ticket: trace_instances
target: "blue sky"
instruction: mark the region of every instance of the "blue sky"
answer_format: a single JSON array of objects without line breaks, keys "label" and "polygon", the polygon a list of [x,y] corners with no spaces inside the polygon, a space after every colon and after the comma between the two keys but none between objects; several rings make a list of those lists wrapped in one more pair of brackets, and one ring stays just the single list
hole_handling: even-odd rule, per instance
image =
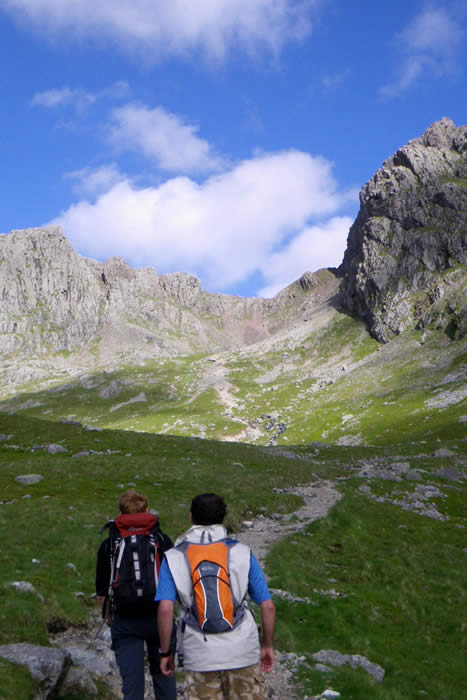
[{"label": "blue sky", "polygon": [[58,223],[78,253],[101,261],[118,254],[135,266],[152,266],[159,272],[185,271],[198,275],[204,289],[251,296],[272,295],[307,271],[341,264],[348,230],[358,210],[358,191],[389,155],[445,115],[459,126],[467,122],[466,58],[467,6],[462,1],[386,0],[132,0],[0,0],[1,120],[0,154],[2,165],[0,232]]}]

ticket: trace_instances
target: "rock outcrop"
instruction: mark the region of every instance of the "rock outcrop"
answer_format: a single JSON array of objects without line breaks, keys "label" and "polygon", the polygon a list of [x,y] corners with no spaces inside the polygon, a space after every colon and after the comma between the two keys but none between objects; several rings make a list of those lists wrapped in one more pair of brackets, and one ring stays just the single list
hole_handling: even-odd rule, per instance
[{"label": "rock outcrop", "polygon": [[390,157],[363,188],[360,194],[360,212],[349,233],[347,249],[339,273],[343,276],[342,296],[345,307],[366,319],[374,336],[383,343],[412,325],[422,327],[432,324],[447,331],[450,336],[463,337],[467,324],[465,301],[467,251],[467,126],[456,128],[451,120],[445,118],[431,125],[422,137],[413,140]]},{"label": "rock outcrop", "polygon": [[105,285],[100,276],[98,266],[76,254],[69,243],[57,227],[41,230],[15,231],[6,236],[0,236],[0,352],[6,354],[23,350],[32,354],[74,347],[90,340],[96,332],[102,315],[102,298]]},{"label": "rock outcrop", "polygon": [[108,683],[111,697],[121,697],[120,692],[114,692],[119,684],[115,660],[109,644],[103,644],[100,640],[94,639],[92,651],[75,647],[60,648],[46,647],[25,643],[20,643],[0,646],[0,658],[25,667],[29,671],[37,686],[34,700],[44,700],[52,698],[56,700],[64,700],[68,698],[80,698],[84,699],[97,698],[99,694],[96,684]]},{"label": "rock outcrop", "polygon": [[[152,268],[134,269],[121,258],[113,257],[103,264],[78,255],[58,227],[17,231],[0,237],[0,354],[8,361],[15,357],[31,359],[47,355],[82,351],[81,365],[114,363],[120,360],[136,362],[149,357],[167,357],[199,351],[233,348],[261,340],[298,322],[328,294],[332,296],[337,291],[338,281],[334,274],[325,270],[307,276],[291,285],[274,299],[252,299],[204,292],[197,277],[183,273],[160,275]],[[30,378],[23,364],[23,382]]]},{"label": "rock outcrop", "polygon": [[[343,262],[338,271],[331,269],[309,272],[270,299],[251,299],[205,292],[196,277],[183,273],[161,275],[151,268],[134,269],[118,256],[101,263],[78,255],[58,227],[14,231],[0,237],[0,352],[4,361],[0,373],[0,384],[23,383],[51,371],[42,365],[45,357],[60,372],[62,360],[71,353],[76,367],[82,369],[143,361],[149,358],[237,348],[261,341],[307,322],[316,306],[335,297],[340,283],[342,306],[366,319],[375,338],[384,342],[409,327],[431,325],[444,329],[452,337],[463,337],[467,323],[465,304],[467,221],[467,127],[458,128],[445,118],[393,155],[362,189],[360,214],[351,228]],[[67,372],[72,363],[70,359],[62,369]]]}]

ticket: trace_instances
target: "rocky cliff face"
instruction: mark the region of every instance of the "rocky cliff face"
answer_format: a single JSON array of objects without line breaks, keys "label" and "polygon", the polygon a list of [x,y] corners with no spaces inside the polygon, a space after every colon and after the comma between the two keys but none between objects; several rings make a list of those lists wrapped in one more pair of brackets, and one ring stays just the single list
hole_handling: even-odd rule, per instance
[{"label": "rocky cliff face", "polygon": [[[196,278],[183,272],[160,276],[153,268],[134,269],[118,256],[101,263],[77,255],[59,228],[31,229],[0,236],[0,352],[5,376],[16,377],[26,364],[17,359],[51,356],[61,351],[79,353],[82,366],[140,361],[149,358],[241,347],[289,330],[309,320],[313,308],[335,296],[341,279],[341,299],[344,307],[366,319],[375,337],[384,342],[412,325],[436,325],[455,337],[464,336],[467,323],[465,304],[467,222],[467,127],[458,128],[445,118],[393,155],[362,189],[360,214],[351,228],[343,262],[338,271],[326,270],[306,274],[271,299],[250,299],[204,292]],[[24,374],[24,381],[35,372]]]},{"label": "rocky cliff face", "polygon": [[214,350],[250,344],[301,321],[316,304],[337,291],[338,281],[333,272],[307,273],[306,283],[298,281],[279,294],[275,300],[248,299],[202,291],[197,277],[182,273],[160,275],[152,268],[134,269],[121,258],[113,257],[103,264],[78,256],[57,226],[44,229],[31,229],[0,236],[0,351],[4,359],[16,355],[31,357],[63,351],[82,351],[93,362],[135,361],[149,357],[170,356],[202,350]]},{"label": "rocky cliff face", "polygon": [[78,256],[58,229],[15,231],[7,236],[0,236],[0,352],[7,353],[22,351],[34,354],[46,351],[74,347],[89,340],[96,332],[102,317],[103,306],[102,301],[104,286],[97,265]]},{"label": "rocky cliff face", "polygon": [[388,159],[361,191],[359,215],[350,230],[347,249],[339,273],[343,276],[342,291],[344,305],[366,319],[375,337],[384,342],[416,323],[420,327],[432,324],[445,329],[451,336],[462,337],[466,330],[465,300],[467,233],[467,126],[456,128],[451,120],[444,118],[427,129],[423,136],[410,142]]}]

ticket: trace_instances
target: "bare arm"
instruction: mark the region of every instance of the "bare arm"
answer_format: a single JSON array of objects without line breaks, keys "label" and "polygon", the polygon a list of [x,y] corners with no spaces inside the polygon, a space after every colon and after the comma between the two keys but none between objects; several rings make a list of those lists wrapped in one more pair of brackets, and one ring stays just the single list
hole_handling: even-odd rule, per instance
[{"label": "bare arm", "polygon": [[[168,600],[159,601],[157,618],[158,626],[160,648],[164,653],[170,649],[173,625],[174,603]],[[161,672],[167,676],[174,676],[174,666],[173,655],[161,658],[160,664]]]},{"label": "bare arm", "polygon": [[275,607],[273,601],[270,599],[260,603],[260,608],[263,636],[262,636],[260,657],[262,669],[263,671],[268,672],[272,670],[274,665],[274,655],[273,646],[275,619]]}]

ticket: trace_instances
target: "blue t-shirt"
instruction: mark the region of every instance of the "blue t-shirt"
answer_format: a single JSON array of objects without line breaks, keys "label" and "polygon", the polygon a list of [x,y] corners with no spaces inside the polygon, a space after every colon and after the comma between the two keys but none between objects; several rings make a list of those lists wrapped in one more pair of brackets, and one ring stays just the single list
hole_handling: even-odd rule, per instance
[{"label": "blue t-shirt", "polygon": [[[271,597],[264,575],[260,566],[253,554],[251,553],[248,583],[248,593],[253,601],[259,605],[266,600],[269,600]],[[177,598],[177,592],[175,583],[166,560],[164,559],[161,566],[156,594],[155,601],[168,600],[175,602]]]}]

